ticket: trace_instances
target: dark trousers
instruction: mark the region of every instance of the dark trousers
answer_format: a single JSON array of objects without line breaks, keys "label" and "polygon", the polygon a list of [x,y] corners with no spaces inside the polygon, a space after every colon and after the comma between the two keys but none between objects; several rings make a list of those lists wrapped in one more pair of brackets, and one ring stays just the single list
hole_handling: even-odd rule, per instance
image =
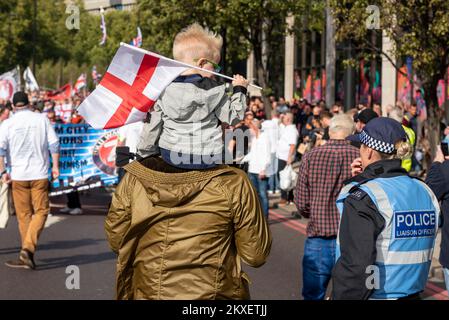
[{"label": "dark trousers", "polygon": [[78,191],[74,191],[72,192],[67,194],[68,204],[67,202],[67,207],[71,209],[80,208],[81,208],[81,204],[80,202],[79,195]]},{"label": "dark trousers", "polygon": [[[281,190],[281,199],[283,199],[289,202],[293,202],[294,198],[293,191],[294,190],[288,191]],[[287,166],[287,162],[283,160],[279,159],[278,160],[278,174]]]}]

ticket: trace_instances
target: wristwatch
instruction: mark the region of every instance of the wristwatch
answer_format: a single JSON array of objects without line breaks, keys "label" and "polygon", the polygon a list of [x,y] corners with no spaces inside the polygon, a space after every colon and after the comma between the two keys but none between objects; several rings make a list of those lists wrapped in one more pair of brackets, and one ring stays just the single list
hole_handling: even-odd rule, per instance
[{"label": "wristwatch", "polygon": [[1,172],[0,177],[1,177],[8,172],[6,171],[8,170],[5,170]]}]

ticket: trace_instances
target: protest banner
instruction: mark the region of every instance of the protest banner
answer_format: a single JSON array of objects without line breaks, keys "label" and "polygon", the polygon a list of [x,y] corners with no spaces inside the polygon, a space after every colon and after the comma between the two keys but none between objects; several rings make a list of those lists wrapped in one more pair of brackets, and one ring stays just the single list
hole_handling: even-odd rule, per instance
[{"label": "protest banner", "polygon": [[0,100],[6,100],[8,101],[12,100],[13,96],[14,93],[20,90],[20,82],[19,69],[18,67],[8,72],[1,74],[0,75]]},{"label": "protest banner", "polygon": [[52,182],[52,188],[50,196],[55,196],[72,192],[76,190],[79,191],[100,187],[108,186],[118,183],[118,178],[115,165],[116,149],[118,141],[117,130],[97,130],[86,124],[57,124],[54,129],[58,135],[60,143],[60,176],[57,180]]}]

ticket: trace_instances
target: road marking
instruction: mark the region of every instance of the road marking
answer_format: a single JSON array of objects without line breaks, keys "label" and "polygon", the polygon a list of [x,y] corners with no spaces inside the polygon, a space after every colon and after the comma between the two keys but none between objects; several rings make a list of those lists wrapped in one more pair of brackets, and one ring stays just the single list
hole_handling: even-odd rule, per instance
[{"label": "road marking", "polygon": [[286,216],[270,210],[269,212],[271,216],[273,216],[278,220],[282,220],[282,221],[296,226],[305,230],[306,230],[307,226],[305,226],[307,225],[292,219],[287,216]]},{"label": "road marking", "polygon": [[45,225],[45,228],[47,228],[66,219],[66,217],[62,217],[58,216],[48,215]]},{"label": "road marking", "polygon": [[286,217],[282,215],[272,211],[270,211],[270,216],[275,220],[276,220],[292,229],[293,229],[300,232],[301,234],[306,235],[306,228],[303,224],[293,221],[290,220]]},{"label": "road marking", "polygon": [[439,300],[448,300],[449,298],[447,291],[436,285],[430,282],[429,281],[426,287],[426,291],[425,292],[430,296],[435,298]]}]

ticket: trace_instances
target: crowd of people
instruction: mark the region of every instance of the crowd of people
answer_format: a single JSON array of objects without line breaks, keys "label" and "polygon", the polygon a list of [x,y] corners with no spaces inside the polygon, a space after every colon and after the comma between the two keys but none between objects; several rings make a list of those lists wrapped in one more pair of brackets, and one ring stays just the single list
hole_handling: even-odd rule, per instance
[{"label": "crowd of people", "polygon": [[[411,172],[422,174],[423,142],[418,110],[415,104],[399,104],[382,112],[380,105],[358,107],[345,111],[339,102],[329,107],[323,100],[312,104],[303,98],[289,102],[282,98],[247,98],[248,80],[235,74],[231,92],[211,75],[220,60],[222,38],[195,23],[176,35],[173,47],[174,58],[197,67],[186,71],[165,89],[145,121],[119,130],[120,143],[130,143],[139,158],[123,167],[123,174],[114,194],[105,223],[106,235],[111,248],[117,255],[117,299],[249,299],[248,277],[241,268],[241,260],[254,268],[264,264],[271,250],[272,237],[269,225],[269,194],[281,193],[278,206],[295,205],[299,215],[309,219],[302,263],[303,297],[308,300],[325,299],[328,283],[333,280],[333,299],[418,299],[426,284],[440,220],[448,220],[449,178],[448,159],[440,149],[428,173],[426,183],[411,176]],[[17,92],[12,100],[13,116],[7,103],[0,108],[0,170],[3,184],[11,184],[22,244],[18,260],[6,262],[9,267],[33,269],[37,242],[49,212],[48,181],[51,154],[53,179],[59,176],[59,142],[52,125],[59,123],[82,123],[77,111],[82,97],[54,102],[34,93]],[[440,260],[449,286],[449,229],[447,224],[442,224],[443,232]],[[231,155],[231,165],[223,165],[227,155]],[[286,175],[297,167],[297,182],[294,174]],[[440,200],[442,204],[444,219],[440,219]],[[368,286],[367,279],[373,275],[375,280]],[[449,133],[443,126],[442,135]],[[47,113],[46,118],[36,113]]]},{"label": "crowd of people", "polygon": [[[51,124],[80,124],[85,122],[82,116],[78,113],[77,109],[78,107],[84,99],[84,94],[80,93],[68,98],[58,98],[56,99],[47,97],[45,90],[40,92],[34,91],[26,93],[30,102],[29,109],[34,112],[46,114]],[[0,120],[6,120],[13,108],[11,101],[1,100],[0,98]]]},{"label": "crowd of people", "polygon": [[[444,200],[448,193],[444,183],[449,182],[446,158],[439,149],[433,164],[427,169],[424,164],[425,153],[430,152],[416,104],[404,104],[399,101],[395,107],[389,106],[384,117],[379,105],[368,106],[360,105],[345,112],[339,102],[328,108],[323,100],[313,104],[303,99],[286,102],[282,97],[278,100],[271,96],[269,101],[271,117],[267,117],[263,100],[257,96],[249,100],[244,121],[233,128],[245,127],[251,132],[247,155],[243,160],[248,162],[248,166],[243,166],[257,191],[266,217],[269,216],[269,195],[279,192],[279,175],[286,166],[296,162],[298,175],[296,187],[291,190],[281,190],[281,200],[274,207],[294,203],[300,216],[308,218],[307,234],[302,265],[303,279],[303,298],[309,300],[320,300],[325,298],[329,281],[333,279],[334,299],[401,298],[414,299],[420,297],[417,288],[425,285],[430,265],[431,257],[403,267],[417,269],[418,275],[400,289],[408,294],[395,294],[385,289],[374,292],[362,284],[366,279],[365,268],[380,263],[399,264],[403,262],[379,261],[379,254],[395,255],[391,252],[375,254],[382,248],[371,240],[380,237],[387,237],[381,232],[391,232],[386,226],[393,217],[384,215],[377,205],[386,199],[365,198],[369,192],[367,181],[394,176],[399,188],[389,190],[392,198],[409,200],[416,208],[432,210],[438,215],[440,211],[438,201]],[[337,200],[345,201],[341,194],[347,184],[359,191],[351,191],[359,197],[346,209],[337,206]],[[447,224],[444,228],[440,260],[447,280],[448,265]],[[433,252],[434,238],[430,237],[427,242],[416,245],[428,257]],[[442,121],[440,139],[447,141],[448,128]],[[427,177],[426,184],[410,178],[412,176]],[[343,210],[354,211],[342,220]],[[337,238],[340,231],[340,244],[345,251],[340,253]],[[372,224],[366,224],[367,212],[372,212],[368,218],[372,220]],[[382,273],[381,281],[386,282],[389,270],[386,275]],[[373,154],[365,155],[366,151],[368,145]],[[408,190],[409,194],[400,194],[400,190]],[[393,241],[381,245],[392,245]],[[449,213],[443,209],[443,215]]]}]

